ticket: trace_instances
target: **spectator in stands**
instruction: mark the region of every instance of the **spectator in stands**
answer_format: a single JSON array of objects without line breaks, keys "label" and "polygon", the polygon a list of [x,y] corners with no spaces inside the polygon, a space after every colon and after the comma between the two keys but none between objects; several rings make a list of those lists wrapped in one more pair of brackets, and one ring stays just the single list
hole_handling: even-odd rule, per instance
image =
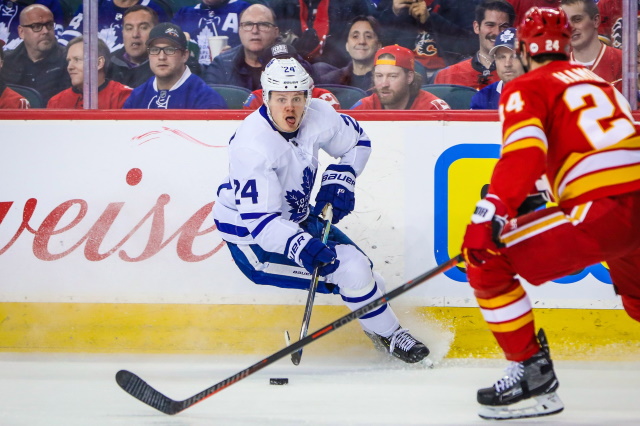
[{"label": "spectator in stands", "polygon": [[455,84],[468,86],[479,90],[494,82],[500,81],[495,71],[495,66],[489,52],[494,45],[496,38],[501,31],[513,26],[514,16],[513,6],[504,0],[486,0],[476,7],[476,19],[474,23],[474,31],[478,35],[480,48],[474,56],[466,60],[450,66],[441,70],[436,73],[433,82],[437,84]]},{"label": "spectator in stands", "polygon": [[600,16],[595,0],[561,0],[561,7],[567,15],[572,28],[570,60],[580,63],[611,84],[615,86],[618,90],[622,90],[622,51],[602,43],[598,36],[598,29],[600,22]]},{"label": "spectator in stands", "polygon": [[[26,109],[30,108],[30,104],[28,100],[10,88],[6,86],[6,85],[1,76],[0,77],[0,109]],[[4,58],[4,50],[3,52],[4,41],[0,39],[0,72],[2,69]]]},{"label": "spectator in stands", "polygon": [[5,42],[4,50],[14,50],[22,41],[18,33],[19,19],[20,13],[28,6],[35,3],[44,5],[52,12],[54,19],[54,29],[56,36],[60,36],[64,28],[65,20],[64,12],[60,4],[59,0],[0,0],[0,40]]},{"label": "spectator in stands", "polygon": [[47,7],[39,4],[34,4],[22,10],[20,17],[19,35],[23,41],[16,49],[6,52],[5,60],[1,75],[5,82],[31,87],[40,93],[45,104],[54,95],[70,86],[70,81],[66,69],[65,49],[56,42],[54,31],[54,24],[53,15]]},{"label": "spectator in stands", "polygon": [[209,47],[209,36],[228,36],[228,46],[234,47],[240,44],[238,29],[239,15],[251,4],[242,0],[203,0],[198,4],[181,8],[174,16],[173,22],[181,27],[199,47],[199,63],[204,66],[209,65],[213,59]]},{"label": "spectator in stands", "polygon": [[[421,36],[422,40],[417,46],[419,50],[423,52],[432,50],[437,45],[438,55],[442,57],[447,65],[452,65],[475,54],[478,49],[478,40],[474,32],[475,8],[482,0],[434,0],[426,9],[422,9],[420,19],[424,19],[424,25],[428,26],[432,41],[426,35]],[[390,3],[394,0],[383,0]]]},{"label": "spectator in stands", "polygon": [[318,75],[317,84],[337,84],[357,87],[368,92],[372,92],[373,82],[372,76],[374,65],[374,57],[376,52],[382,47],[380,39],[381,29],[376,19],[372,16],[361,15],[354,18],[350,23],[348,27],[348,33],[345,47],[351,59],[350,63],[344,67]]},{"label": "spectator in stands", "polygon": [[359,15],[369,15],[373,13],[373,7],[368,0],[269,0],[268,3],[275,12],[278,27],[283,34],[283,41],[293,45],[302,56],[311,63],[324,62],[340,68],[346,66],[350,60],[342,44],[344,30],[350,20]]},{"label": "spectator in stands", "polygon": [[[622,0],[600,0],[596,2],[600,15],[600,25],[598,30],[601,41],[615,48],[621,49],[623,41],[622,38]],[[640,0],[638,0],[638,16],[640,16]]]},{"label": "spectator in stands", "polygon": [[516,32],[516,28],[508,28],[501,33],[496,39],[495,46],[491,49],[490,54],[494,60],[496,67],[496,71],[500,80],[482,89],[474,95],[471,101],[470,109],[498,109],[499,101],[501,92],[504,85],[525,72],[521,62],[515,53]]},{"label": "spectator in stands", "polygon": [[[281,43],[277,43],[268,49],[261,57],[260,61],[263,65],[263,69],[274,58],[294,58],[302,65],[310,76],[312,75],[312,66],[298,54],[293,46]],[[341,108],[340,103],[333,93],[328,90],[316,87],[313,87],[312,93],[312,97],[322,99],[328,102],[337,110]],[[251,93],[243,105],[243,109],[256,110],[263,104],[263,93],[262,89],[257,89]]]},{"label": "spectator in stands", "polygon": [[[51,98],[47,105],[47,109],[83,109],[84,71],[84,60],[83,37],[77,37],[68,43],[66,56],[67,64],[67,68],[71,81],[71,87],[59,93]],[[98,38],[98,55],[97,60],[98,82],[98,109],[121,109],[133,89],[118,82],[106,79],[105,70],[109,67],[110,53],[109,49],[104,41]]]},{"label": "spectator in stands", "polygon": [[149,66],[149,60],[146,43],[150,32],[153,27],[158,24],[158,15],[154,10],[146,6],[138,5],[134,5],[126,10],[122,19],[122,28],[123,42],[124,46],[112,53],[109,74],[110,78],[123,84],[134,88],[139,86],[154,75]]},{"label": "spectator in stands", "polygon": [[262,66],[259,59],[266,49],[275,43],[280,33],[275,23],[275,15],[272,9],[264,5],[254,4],[244,10],[240,16],[239,31],[241,44],[218,55],[208,67],[203,71],[203,79],[210,84],[224,84],[244,87],[253,91],[261,88],[260,81]]},{"label": "spectator in stands", "polygon": [[124,108],[153,109],[226,109],[227,105],[225,100],[216,92],[205,84],[201,78],[191,73],[187,63],[189,56],[186,36],[179,26],[172,23],[162,23],[157,25],[151,30],[147,43],[150,67],[154,75],[142,85],[134,89],[130,96],[124,104]]},{"label": "spectator in stands", "polygon": [[[122,28],[122,20],[125,13],[128,8],[138,4],[149,7],[155,10],[158,16],[160,22],[167,22],[169,18],[167,11],[161,4],[151,0],[98,0],[98,36],[105,41],[112,52],[113,52],[123,47]],[[65,46],[71,40],[76,37],[83,35],[83,4],[81,3],[74,16],[59,39],[59,43]]]},{"label": "spectator in stands", "polygon": [[381,22],[386,32],[392,30],[391,38],[393,42],[410,49],[414,51],[416,62],[425,67],[423,75],[428,78],[435,70],[446,67],[445,59],[440,55],[429,18],[433,8],[437,4],[436,0],[425,0],[421,1],[409,0],[393,0],[391,6],[382,11],[380,15]]},{"label": "spectator in stands", "polygon": [[519,24],[521,20],[524,16],[527,11],[532,7],[543,7],[558,8],[560,5],[560,0],[506,0],[511,3],[514,9],[516,17],[516,23]]},{"label": "spectator in stands", "polygon": [[428,92],[421,89],[422,79],[420,75],[415,72],[414,56],[412,51],[404,47],[394,45],[381,48],[375,55],[374,83],[375,87],[375,93],[358,101],[351,109],[376,109],[399,110],[446,110],[450,109],[449,105],[444,101]]}]

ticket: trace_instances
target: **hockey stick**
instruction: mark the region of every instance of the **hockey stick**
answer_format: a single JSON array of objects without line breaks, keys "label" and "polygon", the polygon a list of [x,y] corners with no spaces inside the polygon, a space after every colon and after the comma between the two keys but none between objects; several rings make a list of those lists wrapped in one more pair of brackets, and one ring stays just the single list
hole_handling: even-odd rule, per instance
[{"label": "hockey stick", "polygon": [[123,390],[144,403],[168,415],[174,415],[217,393],[222,390],[322,337],[377,308],[418,285],[452,268],[463,260],[461,255],[458,255],[448,261],[402,285],[388,293],[323,327],[291,345],[286,347],[243,370],[212,386],[182,401],[174,400],[159,392],[135,374],[126,370],[120,370],[115,376],[118,384]]},{"label": "hockey stick", "polygon": [[[311,279],[309,291],[300,332],[300,340],[306,337],[311,315],[319,278],[319,267],[315,267]],[[333,208],[331,204],[327,203],[321,213],[322,216],[326,222],[322,235],[322,243],[326,244],[328,240],[333,214]],[[300,350],[291,354],[291,360],[293,364],[297,366],[300,363],[303,350],[302,347]]]}]

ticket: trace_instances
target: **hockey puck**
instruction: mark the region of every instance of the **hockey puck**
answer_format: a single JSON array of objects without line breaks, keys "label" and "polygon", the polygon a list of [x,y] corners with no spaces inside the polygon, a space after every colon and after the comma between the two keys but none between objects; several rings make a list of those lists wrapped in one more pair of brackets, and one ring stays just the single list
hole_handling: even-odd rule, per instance
[{"label": "hockey puck", "polygon": [[270,384],[273,385],[284,385],[288,384],[289,381],[288,378],[270,378]]}]

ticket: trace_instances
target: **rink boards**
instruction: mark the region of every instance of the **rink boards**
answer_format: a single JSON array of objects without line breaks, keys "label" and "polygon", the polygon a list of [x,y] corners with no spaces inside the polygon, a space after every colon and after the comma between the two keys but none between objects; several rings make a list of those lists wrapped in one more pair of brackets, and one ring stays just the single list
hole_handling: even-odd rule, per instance
[{"label": "rink boards", "polygon": [[[297,335],[307,293],[253,285],[236,269],[210,215],[217,187],[227,172],[227,143],[245,113],[183,112],[160,115],[123,112],[97,113],[84,112],[37,115],[35,120],[3,120],[0,162],[5,184],[0,189],[0,265],[3,280],[0,289],[0,348],[9,351],[262,353],[281,348],[284,328]],[[458,253],[466,222],[499,154],[500,127],[495,113],[399,113],[390,122],[385,114],[353,113],[372,140],[373,153],[367,169],[357,180],[356,211],[338,225],[369,255],[391,289]],[[605,265],[596,265],[539,288],[527,287],[537,312],[538,324],[545,327],[555,342],[555,352],[563,357],[600,356],[632,357],[640,351],[640,327],[626,317],[612,288]],[[457,268],[403,295],[394,305],[403,323],[409,322],[416,333],[445,332],[453,335],[449,357],[496,356],[498,352],[481,318],[463,269]],[[319,327],[347,312],[337,297],[318,296],[311,327]],[[316,350],[334,350],[336,345],[366,346],[357,326],[350,326],[317,344]],[[320,156],[321,170],[333,160],[327,156]],[[0,119],[17,117],[2,113]]]}]

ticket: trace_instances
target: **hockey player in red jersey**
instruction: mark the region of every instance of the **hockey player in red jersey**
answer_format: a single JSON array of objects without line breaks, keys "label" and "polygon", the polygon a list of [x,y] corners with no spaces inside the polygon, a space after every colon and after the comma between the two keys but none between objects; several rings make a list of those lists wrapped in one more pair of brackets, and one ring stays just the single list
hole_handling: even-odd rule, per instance
[{"label": "hockey player in red jersey", "polygon": [[[632,119],[629,105],[620,93],[586,67],[567,61],[572,30],[562,9],[532,8],[526,14],[517,30],[518,52],[527,72],[504,87],[499,108],[502,125],[502,151],[492,175],[488,195],[479,202],[465,233],[462,250],[467,266],[468,278],[485,319],[510,364],[504,376],[491,387],[479,390],[477,397],[482,407],[479,413],[482,418],[499,419],[541,416],[560,412],[565,407],[555,393],[558,384],[544,334],[541,330],[536,338],[532,304],[516,275],[536,286],[596,263],[606,261],[616,290],[629,316],[640,321],[640,178],[640,137]],[[516,217],[516,211],[527,195],[535,180],[546,173],[558,206]]]}]

